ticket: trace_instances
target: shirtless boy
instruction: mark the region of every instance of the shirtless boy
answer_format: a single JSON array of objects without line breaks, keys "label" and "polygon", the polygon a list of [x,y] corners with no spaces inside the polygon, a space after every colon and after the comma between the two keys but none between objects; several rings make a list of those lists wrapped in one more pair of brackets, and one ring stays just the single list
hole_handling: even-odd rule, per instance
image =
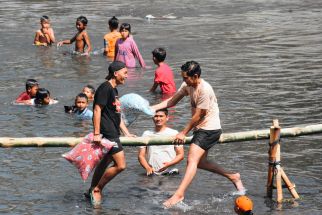
[{"label": "shirtless boy", "polygon": [[40,18],[41,29],[40,29],[37,31],[36,32],[34,40],[34,44],[40,46],[47,46],[53,44],[51,43],[55,43],[55,39],[54,32],[50,25],[50,21],[49,17],[45,15]]},{"label": "shirtless boy", "polygon": [[[57,45],[57,46],[61,46],[64,44],[72,44],[74,41],[75,43],[75,51],[80,53],[83,55],[88,55],[92,48],[91,49],[91,45],[89,37],[85,29],[86,29],[88,21],[86,17],[82,16],[81,16],[77,18],[76,23],[76,27],[78,31],[75,36],[71,39],[70,40],[66,40],[60,41]],[[86,45],[88,47],[85,49]]]}]

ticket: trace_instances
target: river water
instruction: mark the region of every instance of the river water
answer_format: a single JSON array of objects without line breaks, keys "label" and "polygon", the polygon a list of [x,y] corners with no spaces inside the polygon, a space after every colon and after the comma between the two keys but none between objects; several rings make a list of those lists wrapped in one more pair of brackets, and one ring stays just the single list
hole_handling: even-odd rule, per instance
[{"label": "river water", "polygon": [[[126,84],[119,88],[120,95],[132,92],[142,95],[153,104],[161,100],[161,96],[147,91],[152,85],[155,67],[151,58],[151,51],[157,47],[165,47],[168,53],[166,61],[174,69],[177,86],[181,85],[180,66],[188,60],[196,60],[202,65],[202,77],[212,85],[218,98],[222,125],[224,132],[242,131],[269,128],[272,119],[278,118],[282,127],[321,123],[322,113],[321,100],[322,36],[322,1],[309,0],[305,1],[293,0],[268,1],[264,0],[224,1],[211,0],[197,1],[190,0],[178,1],[129,0],[119,1],[16,1],[0,0],[0,49],[0,90],[0,137],[29,137],[42,136],[46,137],[83,136],[92,130],[91,123],[77,121],[64,113],[63,105],[71,105],[76,95],[86,83],[97,86],[104,81],[109,61],[99,54],[103,46],[102,37],[107,31],[107,20],[115,14],[122,22],[130,22],[135,40],[148,66],[145,70],[138,68],[131,70]],[[128,146],[125,150],[127,159],[127,170],[115,178],[104,190],[104,200],[102,209],[94,211],[82,193],[89,187],[89,182],[83,183],[74,167],[60,156],[69,148],[0,148],[0,214],[176,214],[233,214],[234,187],[227,179],[200,170],[187,192],[184,204],[169,210],[162,209],[161,203],[173,193],[181,180],[183,174],[172,177],[145,177],[144,172],[137,161],[137,148]],[[209,158],[217,162],[227,169],[240,172],[249,195],[254,201],[255,214],[322,214],[322,162],[321,135],[282,139],[282,165],[290,178],[296,185],[301,199],[295,203],[287,202],[280,207],[265,197],[267,169],[267,141],[257,141],[222,144],[211,148]],[[82,14],[89,19],[88,30],[95,52],[90,58],[70,55],[73,46],[43,48],[32,46],[34,33],[39,27],[39,18],[43,15],[49,15],[57,40],[70,39],[75,33],[75,19]],[[59,100],[58,104],[45,108],[15,106],[11,103],[23,89],[27,78],[35,78]],[[180,131],[190,117],[188,100],[184,99],[171,112],[170,126]],[[151,118],[141,116],[129,129],[138,136],[153,126]],[[170,14],[177,19],[144,19],[149,13],[157,17]],[[185,162],[181,162],[179,169],[184,172]],[[288,191],[284,190],[285,197],[290,198]]]}]

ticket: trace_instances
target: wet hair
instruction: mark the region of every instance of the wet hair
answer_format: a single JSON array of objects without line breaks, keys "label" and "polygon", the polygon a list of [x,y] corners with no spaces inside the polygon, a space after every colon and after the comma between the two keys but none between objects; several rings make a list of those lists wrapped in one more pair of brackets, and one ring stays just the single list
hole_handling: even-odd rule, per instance
[{"label": "wet hair", "polygon": [[91,93],[94,95],[96,91],[94,87],[91,85],[86,85],[85,87],[90,89]]},{"label": "wet hair", "polygon": [[84,16],[80,16],[76,19],[76,23],[78,21],[84,24],[85,25],[87,25],[88,21],[86,17]]},{"label": "wet hair", "polygon": [[111,18],[110,18],[108,22],[110,29],[114,30],[118,28],[119,24],[119,20],[114,16]]},{"label": "wet hair", "polygon": [[50,92],[45,88],[39,88],[36,94],[35,99],[35,101],[34,99],[36,105],[42,105],[45,98],[48,98],[46,97],[50,96]]},{"label": "wet hair", "polygon": [[39,83],[34,79],[29,79],[27,80],[25,86],[26,84],[26,90],[28,90],[32,88],[34,86],[39,85]]},{"label": "wet hair", "polygon": [[88,103],[88,98],[86,94],[84,93],[80,93],[76,96],[75,101],[76,104],[76,100],[79,98],[85,98]]},{"label": "wet hair", "polygon": [[160,109],[156,111],[156,113],[159,112],[164,112],[167,117],[168,115],[168,109],[166,108],[162,108],[164,109]]},{"label": "wet hair", "polygon": [[166,53],[165,49],[161,48],[157,48],[153,50],[152,53],[153,57],[159,62],[163,62],[164,61],[166,57]]},{"label": "wet hair", "polygon": [[181,66],[181,70],[182,72],[186,72],[189,77],[191,77],[195,75],[196,73],[198,77],[199,78],[201,74],[201,69],[199,63],[198,63],[195,61],[189,61],[187,62]]},{"label": "wet hair", "polygon": [[43,15],[40,19],[41,22],[45,21],[49,21],[49,17],[45,15]]},{"label": "wet hair", "polygon": [[120,32],[125,29],[126,30],[130,32],[131,34],[131,25],[127,23],[122,23],[119,30]]}]

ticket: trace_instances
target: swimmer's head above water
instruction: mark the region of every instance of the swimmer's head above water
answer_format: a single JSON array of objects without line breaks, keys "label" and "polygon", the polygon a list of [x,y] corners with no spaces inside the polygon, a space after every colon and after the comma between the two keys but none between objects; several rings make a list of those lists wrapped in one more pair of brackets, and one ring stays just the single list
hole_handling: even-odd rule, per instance
[{"label": "swimmer's head above water", "polygon": [[50,101],[50,93],[47,89],[43,88],[39,88],[36,94],[35,101],[35,105],[49,105]]},{"label": "swimmer's head above water", "polygon": [[28,79],[26,82],[26,91],[28,95],[30,95],[31,98],[35,97],[39,87],[39,83],[34,79]]}]

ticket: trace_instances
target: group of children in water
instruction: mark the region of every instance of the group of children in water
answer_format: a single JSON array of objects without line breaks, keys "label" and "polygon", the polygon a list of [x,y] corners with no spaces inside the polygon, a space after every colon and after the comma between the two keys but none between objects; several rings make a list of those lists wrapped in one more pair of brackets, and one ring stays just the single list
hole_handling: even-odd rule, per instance
[{"label": "group of children in water", "polygon": [[[127,23],[122,23],[119,28],[119,20],[114,16],[108,20],[110,32],[103,36],[104,46],[104,50],[103,54],[112,60],[124,62],[128,68],[132,68],[136,66],[136,59],[140,63],[141,67],[147,67],[131,34],[131,25]],[[155,71],[154,83],[150,89],[151,92],[155,92],[159,85],[162,94],[172,94],[176,92],[176,85],[175,85],[173,72],[169,66],[164,61],[166,57],[166,51],[162,48],[156,48],[152,53],[153,61],[158,67]],[[57,103],[57,100],[51,98],[48,90],[44,88],[39,88],[39,85],[37,81],[33,79],[28,79],[26,83],[26,91],[21,94],[15,101],[17,103],[29,105],[47,105]],[[78,31],[72,39],[61,41],[57,43],[57,46],[61,46],[65,44],[71,44],[75,42],[75,53],[78,53],[82,55],[89,55],[92,49],[91,43],[86,29],[88,22],[87,17],[81,16],[76,19],[76,27]],[[89,85],[83,88],[83,92],[76,96],[75,103],[73,106],[65,106],[65,111],[68,113],[75,113],[75,116],[82,115],[86,112],[86,117],[79,117],[82,119],[89,119],[93,112],[88,109],[87,110],[88,102],[93,100],[95,88]],[[34,45],[41,46],[49,46],[56,42],[54,31],[51,26],[49,16],[42,16],[40,19],[41,28],[35,32]]]},{"label": "group of children in water", "polygon": [[[131,25],[127,23],[122,23],[118,31],[119,21],[114,15],[109,21],[109,26],[110,32],[103,36],[104,46],[104,55],[113,60],[121,61],[125,63],[128,68],[136,67],[136,58],[142,67],[147,67],[134,40],[131,34]],[[82,55],[89,55],[92,50],[92,47],[89,36],[86,29],[88,22],[87,18],[85,16],[81,16],[76,19],[76,23],[77,33],[70,39],[64,40],[57,43],[57,46],[61,46],[65,44],[71,44],[75,42],[75,53]],[[35,35],[34,41],[34,45],[47,46],[51,45],[56,42],[53,29],[50,24],[50,20],[48,16],[42,16],[40,19],[41,29],[38,30]]]},{"label": "group of children in water", "polygon": [[[130,68],[136,67],[136,61],[137,59],[141,67],[147,67],[131,34],[131,25],[127,23],[122,23],[118,29],[119,21],[114,15],[108,22],[110,32],[103,36],[104,46],[104,50],[103,54],[112,60],[124,62],[127,67]],[[158,67],[155,71],[154,82],[150,90],[152,92],[156,91],[157,87],[159,86],[163,94],[172,94],[176,92],[176,85],[175,85],[173,72],[169,66],[164,61],[166,57],[166,51],[162,48],[157,48],[152,51],[153,61]],[[39,83],[33,79],[28,79],[26,83],[26,91],[20,94],[15,103],[20,103],[28,105],[47,105],[57,103],[57,100],[51,98],[48,90],[44,88],[39,88]],[[92,50],[90,39],[86,29],[88,22],[87,17],[81,16],[76,19],[77,33],[70,39],[64,40],[57,43],[57,46],[61,46],[65,44],[71,44],[75,42],[75,53],[86,56],[89,55]],[[75,104],[71,106],[65,106],[65,113],[72,113],[79,119],[87,119],[91,120],[93,116],[93,112],[88,109],[88,103],[94,99],[95,89],[92,85],[88,85],[83,88],[82,92],[77,95],[75,99]],[[53,30],[50,25],[50,20],[48,16],[42,16],[40,20],[41,28],[35,34],[34,44],[40,46],[49,46],[56,42]],[[235,199],[235,212],[238,214],[252,214],[253,203],[247,196],[241,196]]]},{"label": "group of children in water", "polygon": [[[26,82],[26,90],[17,97],[15,101],[16,104],[31,105],[41,106],[46,105],[57,104],[59,100],[51,98],[50,91],[45,88],[40,88],[37,80],[33,79],[28,79]],[[76,96],[74,105],[70,106],[64,106],[66,113],[74,114],[77,119],[84,120],[92,120],[93,113],[88,107],[89,102],[94,100],[95,88],[90,85],[86,85],[83,89],[81,93]]]}]

